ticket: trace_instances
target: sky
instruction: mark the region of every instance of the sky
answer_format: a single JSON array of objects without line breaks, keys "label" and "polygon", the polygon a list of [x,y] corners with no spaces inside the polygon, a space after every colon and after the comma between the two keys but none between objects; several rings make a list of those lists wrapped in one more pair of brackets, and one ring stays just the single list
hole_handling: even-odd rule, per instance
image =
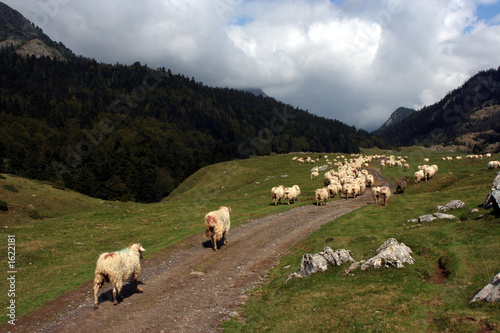
[{"label": "sky", "polygon": [[164,67],[210,86],[237,88],[261,88],[269,96],[322,117],[339,120],[347,124],[370,131],[377,128],[400,106],[418,110],[441,100],[447,93],[460,86],[476,72],[500,67],[500,0],[336,0],[65,0],[2,0],[41,28],[51,39],[62,43],[76,54],[92,58],[104,63],[128,65],[138,61],[152,68]]}]

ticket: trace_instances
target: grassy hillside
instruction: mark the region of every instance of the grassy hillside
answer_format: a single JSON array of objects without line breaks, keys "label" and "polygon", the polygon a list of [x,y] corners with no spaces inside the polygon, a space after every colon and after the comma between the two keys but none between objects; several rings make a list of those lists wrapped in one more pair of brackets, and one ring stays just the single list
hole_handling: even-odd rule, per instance
[{"label": "grassy hillside", "polygon": [[[246,323],[231,321],[226,324],[228,331],[295,331],[308,332],[348,330],[385,330],[397,328],[404,330],[441,330],[452,325],[475,329],[498,323],[498,305],[483,305],[468,307],[467,301],[500,270],[500,260],[493,253],[498,250],[499,222],[491,214],[479,219],[468,210],[482,203],[496,171],[486,170],[486,161],[441,161],[441,154],[418,148],[408,148],[396,154],[409,156],[411,173],[389,168],[380,172],[394,181],[405,175],[411,175],[424,156],[440,166],[439,175],[428,183],[410,186],[403,196],[393,197],[387,207],[370,205],[326,225],[295,249],[270,274],[269,283],[254,292],[254,296],[245,311]],[[91,280],[99,253],[124,248],[131,242],[140,242],[147,250],[146,257],[154,257],[155,253],[194,234],[200,234],[199,243],[203,243],[203,215],[224,204],[232,207],[231,222],[235,226],[251,219],[313,203],[314,190],[320,186],[323,177],[310,181],[310,164],[300,165],[292,161],[292,153],[227,162],[208,166],[195,173],[159,204],[141,204],[104,201],[87,197],[65,189],[55,188],[50,184],[6,175],[0,182],[0,199],[8,202],[9,212],[0,212],[0,234],[7,249],[7,235],[16,235],[16,293],[17,315],[26,314],[63,293]],[[334,237],[329,247],[350,249],[357,260],[368,258],[379,245],[389,237],[395,237],[413,249],[416,263],[401,270],[357,271],[354,276],[345,276],[341,267],[307,279],[284,282],[288,274],[298,270],[302,254],[319,252],[325,245],[326,237]],[[456,198],[464,200],[468,207],[455,213],[461,220],[435,222],[406,230],[405,220],[433,211],[434,207]],[[270,188],[280,184],[301,186],[303,194],[295,205],[271,205]],[[436,277],[435,269],[440,259],[450,273],[445,284],[432,283]],[[0,290],[8,290],[7,280],[0,279]],[[7,306],[8,299],[3,297],[0,306]],[[371,150],[364,153],[393,153]],[[480,209],[480,214],[488,213]]]},{"label": "grassy hillside", "polygon": [[[207,212],[217,209],[222,205],[232,206],[232,225],[237,225],[250,219],[286,210],[299,205],[312,203],[313,194],[320,180],[311,183],[309,171],[312,165],[301,166],[291,160],[293,155],[273,155],[273,156],[215,164],[202,169],[189,178],[161,203],[147,204],[127,203],[94,199],[69,190],[55,187],[48,183],[7,175],[0,176],[0,199],[8,204],[8,212],[0,212],[0,232],[4,250],[7,251],[7,235],[16,235],[16,269],[18,273],[16,278],[17,316],[25,314],[53,299],[65,291],[70,290],[92,279],[98,255],[103,252],[122,249],[132,242],[140,242],[147,250],[144,257],[153,256],[155,252],[178,242],[193,234],[200,233],[200,243],[205,241],[201,234],[204,228],[203,217]],[[303,194],[295,205],[271,206],[270,188],[280,184],[301,186]],[[0,290],[8,290],[7,280],[0,278]],[[7,306],[9,299],[3,297],[0,306]],[[7,263],[7,252],[3,252],[2,260]]]},{"label": "grassy hillside", "polygon": [[[245,323],[239,317],[224,324],[227,332],[302,332],[437,331],[466,332],[495,329],[500,325],[499,304],[482,304],[468,305],[469,300],[500,271],[499,245],[500,221],[481,206],[497,171],[487,170],[485,160],[442,161],[443,154],[413,147],[394,153],[403,156],[408,155],[411,166],[409,173],[393,168],[383,170],[383,174],[394,182],[404,176],[412,176],[418,164],[422,164],[424,156],[439,166],[439,174],[430,181],[416,185],[412,183],[403,195],[392,197],[387,207],[372,204],[337,219],[321,228],[307,239],[289,255],[283,258],[278,266],[270,272],[267,284],[252,292],[251,300],[244,308]],[[342,248],[351,250],[355,260],[365,260],[375,255],[375,250],[391,236],[413,249],[414,265],[405,264],[403,269],[388,268],[378,270],[354,271],[352,276],[344,273],[347,267],[330,267],[326,273],[318,273],[308,278],[285,281],[288,275],[299,270],[302,254],[320,252],[326,245],[335,250]],[[459,218],[454,220],[438,220],[418,225],[406,221],[435,211],[435,207],[453,199],[463,200],[468,207],[450,212]],[[471,208],[479,208],[479,213],[470,213]],[[333,237],[333,242],[325,243],[327,237]]]}]

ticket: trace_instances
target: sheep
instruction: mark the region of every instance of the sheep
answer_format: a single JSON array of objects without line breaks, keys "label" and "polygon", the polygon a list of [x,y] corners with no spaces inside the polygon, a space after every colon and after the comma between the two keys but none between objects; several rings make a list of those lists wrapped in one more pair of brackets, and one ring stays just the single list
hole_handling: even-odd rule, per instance
[{"label": "sheep", "polygon": [[491,161],[487,163],[487,168],[490,169],[500,168],[500,161]]},{"label": "sheep", "polygon": [[217,253],[217,241],[223,240],[223,244],[227,244],[226,238],[227,234],[230,229],[230,218],[231,208],[229,207],[221,206],[218,210],[210,212],[205,215],[205,239],[212,239],[213,250]]},{"label": "sheep", "polygon": [[404,170],[407,171],[409,170],[410,166],[408,163],[405,163],[404,166]]},{"label": "sheep", "polygon": [[[327,188],[316,189],[315,196],[317,205],[326,205],[326,201],[329,196],[329,192]],[[322,202],[323,200],[323,204]]]},{"label": "sheep", "polygon": [[414,179],[416,184],[418,184],[425,176],[424,177],[424,172],[421,170],[419,170],[414,173]]},{"label": "sheep", "polygon": [[127,248],[120,251],[109,253],[102,253],[98,258],[95,271],[94,286],[94,309],[98,309],[99,305],[97,294],[100,287],[106,282],[111,282],[113,286],[113,304],[117,306],[117,297],[122,298],[121,292],[124,281],[132,281],[135,283],[137,291],[142,293],[144,291],[139,287],[137,279],[141,269],[140,260],[142,258],[142,254],[145,250],[139,242],[135,244],[130,244]]},{"label": "sheep", "polygon": [[380,187],[376,186],[378,187],[372,187],[372,196],[374,200],[374,203],[377,203],[379,201],[380,197]]},{"label": "sheep", "polygon": [[405,190],[407,186],[407,180],[406,178],[402,178],[397,184],[396,193],[400,194],[404,193]]},{"label": "sheep", "polygon": [[345,196],[346,199],[348,199],[350,195],[352,195],[354,199],[354,192],[352,184],[348,183],[345,183],[343,186],[342,192]]},{"label": "sheep", "polygon": [[271,191],[273,202],[274,200],[274,205],[276,205],[282,202],[280,202],[284,195],[284,186],[282,185],[277,186],[279,187],[273,187]]},{"label": "sheep", "polygon": [[317,171],[313,171],[311,174],[311,180],[313,180],[319,176],[319,173]]},{"label": "sheep", "polygon": [[284,194],[283,198],[287,201],[287,205],[288,203],[289,205],[291,200],[293,204],[297,199],[297,198],[301,193],[300,194],[300,189],[298,185],[293,185],[295,186],[285,188],[284,190]]},{"label": "sheep", "polygon": [[366,186],[372,187],[374,184],[374,177],[371,175],[367,175],[366,178]]},{"label": "sheep", "polygon": [[329,197],[332,198],[338,195],[339,190],[338,189],[337,185],[333,184],[329,184],[327,187],[328,193],[329,193]]},{"label": "sheep", "polygon": [[380,195],[384,202],[383,204],[385,207],[388,200],[391,195],[391,191],[390,191],[389,187],[385,186],[382,186],[380,189]]}]

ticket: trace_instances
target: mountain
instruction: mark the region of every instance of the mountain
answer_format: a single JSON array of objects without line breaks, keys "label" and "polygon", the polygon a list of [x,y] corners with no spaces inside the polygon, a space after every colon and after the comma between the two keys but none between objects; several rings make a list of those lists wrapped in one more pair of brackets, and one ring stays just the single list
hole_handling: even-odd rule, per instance
[{"label": "mountain", "polygon": [[477,152],[488,151],[492,152],[499,151],[500,147],[500,68],[478,72],[461,86],[450,92],[440,101],[430,106],[425,107],[399,122],[397,126],[388,127],[377,135],[394,145],[399,146],[421,145],[430,146],[436,145],[445,146],[453,146],[464,151]]},{"label": "mountain", "polygon": [[[301,151],[358,153],[360,147],[384,147],[385,143],[377,137],[336,120],[326,119],[268,97],[260,96],[234,89],[210,87],[180,74],[173,74],[165,68],[152,69],[137,62],[129,66],[104,64],[79,56],[65,60],[51,55],[27,56],[11,44],[0,51],[0,171],[33,179],[51,181],[84,194],[104,199],[128,201],[155,202],[165,197],[190,175],[202,167],[219,162],[256,156]],[[5,40],[30,40],[34,36],[48,46],[59,44],[43,39],[40,30],[19,17],[16,11],[6,12],[4,7],[0,28]]]},{"label": "mountain", "polygon": [[416,112],[414,109],[411,109],[403,107],[400,107],[394,111],[385,123],[381,125],[378,129],[372,132],[374,134],[379,134],[383,132],[386,128],[393,126],[400,122],[404,119],[408,117],[413,113]]},{"label": "mountain", "polygon": [[33,55],[38,58],[44,56],[59,60],[67,60],[74,57],[73,52],[65,47],[62,43],[57,43],[51,40],[48,36],[44,34],[42,30],[31,23],[18,12],[0,1],[0,48],[11,47],[20,55],[29,56]]},{"label": "mountain", "polygon": [[242,91],[249,92],[257,96],[269,97],[262,89],[258,88],[249,88],[245,89],[242,89]]}]

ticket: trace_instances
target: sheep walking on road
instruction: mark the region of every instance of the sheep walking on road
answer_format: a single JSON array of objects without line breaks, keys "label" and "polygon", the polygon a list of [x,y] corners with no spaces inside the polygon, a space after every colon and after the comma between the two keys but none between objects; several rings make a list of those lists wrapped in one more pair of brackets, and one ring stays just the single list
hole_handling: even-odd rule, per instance
[{"label": "sheep walking on road", "polygon": [[94,309],[98,309],[99,305],[98,300],[97,293],[100,287],[106,282],[111,282],[113,286],[113,304],[117,305],[117,297],[122,298],[121,292],[124,281],[133,281],[135,284],[138,292],[143,292],[143,290],[139,287],[137,279],[141,269],[140,260],[142,258],[142,254],[145,250],[139,242],[135,244],[130,244],[127,248],[120,251],[109,253],[102,253],[98,258],[95,272],[94,285]]},{"label": "sheep walking on road", "polygon": [[230,219],[231,207],[220,206],[219,210],[210,212],[205,215],[205,238],[212,240],[213,250],[217,252],[217,241],[222,240],[224,241],[223,244],[227,244],[226,236],[230,228]]},{"label": "sheep walking on road", "polygon": [[390,188],[386,186],[382,186],[380,189],[380,195],[384,202],[383,205],[386,206],[387,202],[391,195],[391,193]]},{"label": "sheep walking on road", "polygon": [[317,189],[315,193],[316,202],[318,206],[326,205],[326,201],[329,196],[329,192],[327,188],[320,188],[322,189]]}]

